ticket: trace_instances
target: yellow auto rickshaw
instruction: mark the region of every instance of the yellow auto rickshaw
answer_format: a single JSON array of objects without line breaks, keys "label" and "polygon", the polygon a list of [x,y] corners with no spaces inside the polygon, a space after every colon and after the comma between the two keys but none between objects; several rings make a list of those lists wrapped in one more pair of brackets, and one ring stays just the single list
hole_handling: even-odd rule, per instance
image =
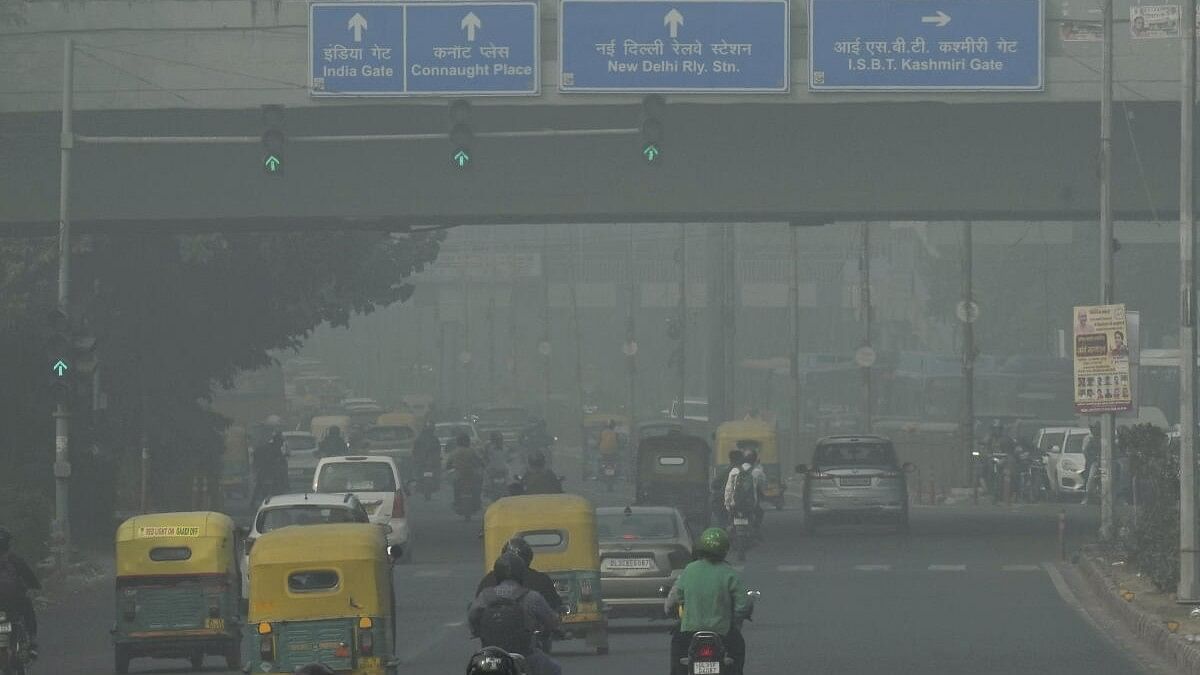
[{"label": "yellow auto rickshaw", "polygon": [[116,614],[113,632],[115,671],[121,675],[128,672],[131,659],[141,657],[189,659],[193,668],[200,668],[206,655],[223,655],[230,670],[241,669],[242,618],[239,611],[240,581],[235,552],[235,525],[229,517],[215,512],[183,512],[142,515],[128,519],[117,530],[115,545],[116,581]]},{"label": "yellow auto rickshaw", "polygon": [[395,616],[391,572],[383,530],[375,524],[359,523],[288,527],[266,533],[257,539],[250,553],[250,586],[246,646],[243,653],[249,673],[292,673],[297,667],[318,661],[336,672],[357,675],[394,675],[399,662],[394,655]]},{"label": "yellow auto rickshaw", "polygon": [[576,494],[518,496],[503,498],[489,505],[484,517],[484,568],[489,572],[508,539],[517,536],[524,538],[534,551],[534,567],[551,577],[563,602],[562,632],[569,638],[586,640],[597,654],[607,654],[609,647],[606,615],[601,592],[598,542],[594,507],[588,500]]},{"label": "yellow auto rickshaw", "polygon": [[764,494],[766,500],[774,505],[777,510],[783,509],[785,488],[778,449],[776,430],[772,424],[754,419],[747,419],[727,422],[720,424],[715,434],[714,453],[714,475],[721,473],[728,467],[730,451],[734,449],[752,449],[758,452],[759,459],[767,479]]}]

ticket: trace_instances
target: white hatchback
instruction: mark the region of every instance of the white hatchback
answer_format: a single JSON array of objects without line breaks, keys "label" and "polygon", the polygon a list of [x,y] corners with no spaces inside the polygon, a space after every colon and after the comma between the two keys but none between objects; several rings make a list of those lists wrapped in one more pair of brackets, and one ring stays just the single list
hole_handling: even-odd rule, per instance
[{"label": "white hatchback", "polygon": [[322,458],[316,467],[312,487],[318,493],[351,493],[359,499],[367,512],[371,522],[391,527],[387,536],[388,546],[400,546],[403,561],[411,561],[411,537],[407,519],[407,506],[403,477],[395,462],[391,458],[380,456],[353,455]]}]

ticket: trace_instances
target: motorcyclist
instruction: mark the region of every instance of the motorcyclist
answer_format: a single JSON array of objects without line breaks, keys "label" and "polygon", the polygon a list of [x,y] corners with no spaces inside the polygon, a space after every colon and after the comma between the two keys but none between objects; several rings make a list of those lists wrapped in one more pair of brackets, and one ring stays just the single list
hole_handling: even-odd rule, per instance
[{"label": "motorcyclist", "polygon": [[253,502],[257,504],[260,500],[275,494],[287,491],[287,466],[283,451],[284,442],[282,433],[277,431],[265,442],[256,447],[254,451],[255,491]]},{"label": "motorcyclist", "polygon": [[613,467],[619,466],[619,439],[616,429],[616,424],[614,420],[609,420],[601,431],[599,435],[597,447],[598,455],[598,462],[601,467],[611,464]]},{"label": "motorcyclist", "polygon": [[524,478],[523,485],[525,494],[557,494],[562,493],[562,480],[546,466],[546,457],[539,452],[531,453],[528,462],[529,469]]},{"label": "motorcyclist", "polygon": [[11,550],[12,534],[7,528],[0,527],[0,608],[13,613],[21,618],[29,639],[31,657],[37,657],[37,640],[38,628],[34,606],[28,595],[29,590],[40,590],[41,586],[34,571],[23,558]]},{"label": "motorcyclist", "polygon": [[[761,520],[759,516],[761,509],[761,494],[765,479],[765,473],[761,481],[755,473],[755,466],[753,462],[757,462],[757,453],[752,450],[742,450],[742,463],[730,469],[724,489],[724,504],[731,521],[738,516],[748,518],[751,522],[755,537],[757,537],[757,527]],[[740,489],[744,474],[750,482],[747,490]]]},{"label": "motorcyclist", "polygon": [[[513,537],[503,546],[502,553],[513,553],[519,556],[526,564],[524,584],[528,589],[539,592],[553,611],[558,612],[562,605],[562,600],[555,588],[553,580],[546,574],[537,570],[532,567],[534,552],[531,546],[521,537]],[[495,571],[491,571],[480,580],[476,590],[476,596],[486,588],[497,586]]]},{"label": "motorcyclist", "polygon": [[[489,436],[488,442],[484,449],[485,475],[489,491],[489,498],[496,499],[502,496],[507,489],[509,470],[502,433],[494,430]],[[498,491],[490,488],[494,485],[500,486]]]},{"label": "motorcyclist", "polygon": [[539,593],[523,585],[526,572],[526,564],[520,556],[512,552],[505,552],[497,559],[493,567],[493,575],[497,582],[495,586],[483,589],[475,598],[468,611],[468,621],[472,634],[480,639],[482,647],[499,647],[508,652],[522,654],[534,675],[562,675],[560,666],[539,649],[535,637],[535,631],[552,631],[558,628],[559,618]]},{"label": "motorcyclist", "polygon": [[431,417],[426,421],[414,442],[413,457],[420,471],[433,471],[436,475],[440,470],[441,444],[435,433],[435,425]]},{"label": "motorcyclist", "polygon": [[349,447],[339,427],[335,425],[330,427],[327,431],[325,436],[321,441],[319,445],[319,454],[323,457],[331,457],[342,456],[346,454]]},{"label": "motorcyclist", "polygon": [[679,662],[686,655],[692,635],[699,631],[712,631],[722,636],[727,655],[734,661],[732,673],[738,675],[742,672],[745,659],[745,642],[740,629],[741,622],[750,616],[753,607],[739,574],[725,559],[730,547],[730,537],[724,529],[710,528],[702,533],[694,549],[698,558],[687,565],[673,586],[665,602],[664,610],[668,617],[674,616],[677,607],[683,607],[678,628],[672,633],[670,671],[674,675],[686,675],[688,668]]},{"label": "motorcyclist", "polygon": [[999,419],[994,419],[990,428],[986,443],[989,454],[994,457],[1003,456],[997,465],[994,461],[991,465],[995,471],[992,476],[992,484],[990,488],[992,492],[993,500],[997,502],[1003,498],[1002,494],[1005,479],[1008,481],[1008,489],[1012,489],[1015,470],[1015,441],[1005,433],[1003,422]]},{"label": "motorcyclist", "polygon": [[472,493],[477,496],[482,485],[483,461],[479,456],[470,446],[470,436],[465,433],[459,433],[456,437],[456,446],[450,453],[446,461],[446,469],[454,471],[454,484],[455,502],[459,500],[462,495]]}]

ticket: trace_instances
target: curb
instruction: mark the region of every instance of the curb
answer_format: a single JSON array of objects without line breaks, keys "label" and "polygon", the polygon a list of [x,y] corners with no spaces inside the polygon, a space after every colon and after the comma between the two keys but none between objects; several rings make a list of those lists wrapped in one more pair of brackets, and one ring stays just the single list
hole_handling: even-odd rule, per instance
[{"label": "curb", "polygon": [[1186,672],[1200,673],[1200,647],[1188,643],[1168,630],[1162,619],[1140,609],[1120,597],[1116,584],[1107,577],[1085,551],[1080,557],[1078,565],[1082,577],[1107,611],[1116,617],[1140,639],[1169,659],[1172,663]]}]

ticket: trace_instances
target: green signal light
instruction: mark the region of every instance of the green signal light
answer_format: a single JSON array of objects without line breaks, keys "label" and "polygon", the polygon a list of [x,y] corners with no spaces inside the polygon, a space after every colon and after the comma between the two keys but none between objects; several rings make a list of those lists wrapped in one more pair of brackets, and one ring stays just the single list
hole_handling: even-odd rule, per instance
[{"label": "green signal light", "polygon": [[471,155],[464,149],[459,148],[451,157],[453,165],[460,169],[465,169],[471,164]]},{"label": "green signal light", "polygon": [[60,359],[56,361],[52,367],[52,369],[58,377],[63,377],[68,369],[67,363],[64,360]]},{"label": "green signal light", "polygon": [[661,154],[661,148],[655,143],[646,143],[643,148],[642,153],[648,164],[656,164],[660,160]]},{"label": "green signal light", "polygon": [[278,174],[282,172],[282,159],[278,156],[274,154],[268,154],[264,160],[264,168],[268,174]]}]

